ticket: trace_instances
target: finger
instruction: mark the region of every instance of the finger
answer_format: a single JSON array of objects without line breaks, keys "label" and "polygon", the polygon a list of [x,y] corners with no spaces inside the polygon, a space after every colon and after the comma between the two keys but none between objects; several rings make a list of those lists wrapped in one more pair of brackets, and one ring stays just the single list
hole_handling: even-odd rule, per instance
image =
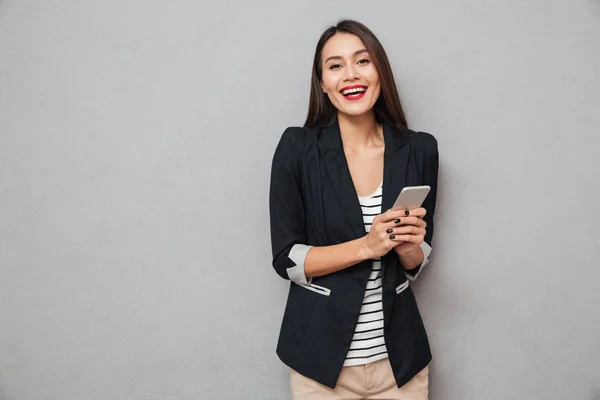
[{"label": "finger", "polygon": [[381,231],[388,231],[397,227],[406,226],[414,226],[420,228],[426,228],[427,224],[425,221],[416,217],[407,217],[405,218],[399,218],[389,222],[380,224],[375,228]]},{"label": "finger", "polygon": [[421,244],[423,241],[423,236],[412,235],[408,234],[410,235],[391,235],[389,238],[397,244],[400,242],[409,242],[413,243],[417,245]]},{"label": "finger", "polygon": [[418,217],[414,216],[409,216],[411,217],[407,217],[401,218],[399,222],[394,224],[397,226],[414,225],[412,226],[424,227],[426,226],[426,222],[422,219]]},{"label": "finger", "polygon": [[402,242],[404,241],[394,239],[390,239],[390,243],[389,247],[392,248],[393,248],[405,242]]},{"label": "finger", "polygon": [[378,214],[377,222],[383,223],[390,222],[405,216],[405,211],[403,210],[394,210],[390,209],[383,213],[379,215]]},{"label": "finger", "polygon": [[389,235],[408,235],[423,236],[426,234],[426,230],[423,228],[418,227],[410,225],[408,226],[396,227],[385,232]]},{"label": "finger", "polygon": [[420,208],[413,209],[408,211],[408,214],[404,215],[407,217],[411,216],[415,217],[422,218],[426,215],[427,212],[425,208],[420,207]]}]

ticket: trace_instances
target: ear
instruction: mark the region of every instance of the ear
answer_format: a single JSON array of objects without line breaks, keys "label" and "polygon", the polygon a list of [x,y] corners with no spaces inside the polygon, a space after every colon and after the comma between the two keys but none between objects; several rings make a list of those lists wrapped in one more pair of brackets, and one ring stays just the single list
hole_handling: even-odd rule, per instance
[{"label": "ear", "polygon": [[321,89],[324,94],[327,94],[327,92],[324,86],[322,81],[321,80],[320,85]]}]

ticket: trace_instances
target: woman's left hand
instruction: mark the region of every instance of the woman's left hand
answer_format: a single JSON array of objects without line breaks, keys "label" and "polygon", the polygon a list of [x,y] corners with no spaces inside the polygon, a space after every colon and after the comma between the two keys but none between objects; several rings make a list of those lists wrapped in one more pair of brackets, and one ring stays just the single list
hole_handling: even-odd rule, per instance
[{"label": "woman's left hand", "polygon": [[427,223],[422,219],[426,214],[426,210],[423,208],[418,208],[409,211],[407,216],[399,218],[402,219],[392,231],[394,232],[390,234],[395,236],[395,240],[398,241],[398,245],[393,248],[399,256],[410,256],[416,251],[424,240]]}]

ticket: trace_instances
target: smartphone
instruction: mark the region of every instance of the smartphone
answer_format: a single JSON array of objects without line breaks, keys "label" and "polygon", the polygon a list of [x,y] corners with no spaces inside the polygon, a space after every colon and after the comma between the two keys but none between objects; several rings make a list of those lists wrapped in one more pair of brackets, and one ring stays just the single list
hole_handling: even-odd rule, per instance
[{"label": "smartphone", "polygon": [[426,186],[414,186],[404,187],[398,196],[392,208],[394,210],[410,210],[421,207],[422,204],[431,189],[430,186],[424,185]]}]

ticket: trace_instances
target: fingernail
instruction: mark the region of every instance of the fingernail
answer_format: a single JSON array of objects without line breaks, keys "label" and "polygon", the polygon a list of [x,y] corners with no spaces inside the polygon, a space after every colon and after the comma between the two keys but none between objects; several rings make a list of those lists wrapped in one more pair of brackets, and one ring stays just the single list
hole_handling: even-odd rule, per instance
[{"label": "fingernail", "polygon": [[393,229],[389,229],[385,232],[390,233],[394,232],[393,231]]},{"label": "fingernail", "polygon": [[405,215],[408,216],[409,216],[409,210],[405,210]]},{"label": "fingernail", "polygon": [[399,223],[402,221],[398,218],[396,218],[395,220],[394,218],[394,223]]},{"label": "fingernail", "polygon": [[393,240],[394,238],[395,240],[395,236],[393,235],[389,236],[389,238]]}]

